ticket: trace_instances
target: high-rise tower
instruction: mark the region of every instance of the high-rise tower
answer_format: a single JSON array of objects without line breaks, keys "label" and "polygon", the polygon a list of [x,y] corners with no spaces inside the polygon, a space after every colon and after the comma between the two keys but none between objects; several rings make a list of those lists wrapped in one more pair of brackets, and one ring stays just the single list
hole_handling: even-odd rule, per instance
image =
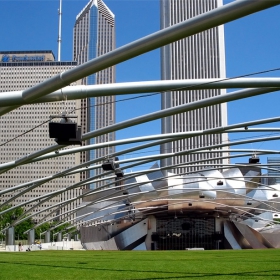
[{"label": "high-rise tower", "polygon": [[[102,0],[91,0],[77,16],[74,28],[74,46],[73,50],[74,60],[81,64],[115,49],[115,22],[114,15],[105,4]],[[115,96],[103,96],[105,97],[90,98],[82,100],[81,113],[81,121],[83,133],[104,127],[115,123]],[[115,67],[110,67],[87,77],[82,80],[82,84],[87,85],[115,83]],[[94,150],[89,153],[83,153],[81,156],[81,161],[84,162],[93,159],[108,156],[115,150],[109,147],[97,150]],[[115,140],[115,133],[110,133],[107,135],[101,136],[91,140],[86,144],[92,144],[105,142]],[[95,175],[95,171],[90,171],[87,175],[91,177]],[[91,188],[99,186],[97,185],[91,185]],[[97,174],[101,172],[98,170]],[[85,177],[86,173],[82,176]]]},{"label": "high-rise tower", "polygon": [[[162,79],[166,80],[210,78],[225,78],[225,61],[224,38],[224,31],[223,26],[218,26],[165,46],[161,50],[161,59]],[[220,104],[191,111],[165,118],[162,121],[162,133],[172,133],[203,130],[216,127],[227,125],[227,111],[226,104]],[[165,28],[216,8],[222,5],[222,0],[161,0],[161,29]],[[162,109],[164,109],[199,100],[209,98],[226,93],[225,90],[187,90],[168,92],[162,93]],[[180,152],[178,151],[190,150],[201,147],[223,143],[227,142],[227,135],[214,134],[188,138],[161,145],[161,153]],[[190,163],[205,160],[204,163],[211,165],[226,162],[220,159],[222,153],[205,153],[201,154],[185,155],[162,160],[161,165],[166,166],[182,163]],[[187,172],[199,170],[199,167],[191,168],[186,167],[172,170],[178,173]],[[215,158],[215,160],[207,160],[211,158]]]},{"label": "high-rise tower", "polygon": [[[60,115],[62,111],[67,111],[72,112],[78,116],[78,122],[80,122],[80,111],[75,109],[80,108],[80,100],[72,100],[65,102],[54,102],[24,105],[0,117],[0,145],[1,163],[12,162],[56,144],[55,139],[50,139],[49,134],[48,120],[50,119],[50,115]],[[42,178],[47,178],[66,169],[76,166],[81,162],[78,154],[73,154],[18,166],[0,175],[0,190],[18,187],[18,189],[0,196],[0,204],[7,203],[13,206],[25,203],[25,209],[29,209],[39,202],[30,202],[39,197],[66,187],[69,187],[80,181],[79,174],[70,175],[46,182],[40,186],[32,187],[35,183],[24,187],[24,184],[35,181]],[[78,62],[66,61],[56,62],[52,51],[47,50],[39,51],[0,51],[0,95],[3,92],[20,91],[36,85],[60,73],[75,68]],[[82,191],[80,188],[76,188],[50,198],[50,200],[38,206],[38,207],[31,212],[36,215],[35,219],[40,219],[51,212],[50,209],[45,212],[39,213],[48,207],[80,195]],[[77,207],[81,201],[77,200],[70,204],[57,208],[57,213],[63,213]],[[71,85],[79,85],[81,81],[77,81]]]}]

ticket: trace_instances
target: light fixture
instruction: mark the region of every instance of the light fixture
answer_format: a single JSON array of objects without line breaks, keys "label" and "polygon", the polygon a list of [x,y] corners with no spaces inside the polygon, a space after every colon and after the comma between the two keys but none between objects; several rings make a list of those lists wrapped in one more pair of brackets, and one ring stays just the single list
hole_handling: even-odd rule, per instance
[{"label": "light fixture", "polygon": [[203,193],[202,192],[199,196],[199,198],[205,198],[205,197]]}]

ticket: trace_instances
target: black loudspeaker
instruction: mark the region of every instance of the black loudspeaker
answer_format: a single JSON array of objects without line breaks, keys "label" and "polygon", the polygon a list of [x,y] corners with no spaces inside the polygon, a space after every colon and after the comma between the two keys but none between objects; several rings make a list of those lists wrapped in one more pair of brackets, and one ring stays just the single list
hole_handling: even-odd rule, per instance
[{"label": "black loudspeaker", "polygon": [[255,163],[259,163],[259,157],[252,157],[250,158],[249,159],[249,163],[254,164]]},{"label": "black loudspeaker", "polygon": [[152,233],[151,238],[152,241],[159,241],[159,235],[156,233]]},{"label": "black loudspeaker", "polygon": [[63,139],[55,138],[55,141],[58,143],[56,144],[63,145],[82,145],[81,134],[81,126],[78,126],[76,133],[76,137],[75,138]]},{"label": "black loudspeaker", "polygon": [[77,124],[78,123],[62,123],[50,122],[49,125],[49,137],[52,138],[56,138],[60,140],[67,140],[71,138],[76,138]]},{"label": "black loudspeaker", "polygon": [[51,138],[55,138],[55,141],[60,145],[74,145],[79,144],[77,145],[82,145],[81,134],[81,126],[77,126],[77,123],[67,122],[66,123],[50,122],[49,125],[49,137]]},{"label": "black loudspeaker", "polygon": [[102,164],[102,167],[103,171],[110,171],[115,169],[114,161],[112,160],[108,160]]},{"label": "black loudspeaker", "polygon": [[151,250],[155,250],[155,244],[153,243],[151,243]]},{"label": "black loudspeaker", "polygon": [[115,175],[119,178],[124,177],[124,174],[122,170],[118,168],[118,169],[115,170]]}]

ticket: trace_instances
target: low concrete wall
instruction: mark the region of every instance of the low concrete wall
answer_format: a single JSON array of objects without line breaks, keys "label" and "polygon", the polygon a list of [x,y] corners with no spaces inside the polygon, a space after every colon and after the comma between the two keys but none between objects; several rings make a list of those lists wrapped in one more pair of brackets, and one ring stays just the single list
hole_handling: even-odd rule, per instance
[{"label": "low concrete wall", "polygon": [[[53,250],[79,250],[83,249],[83,247],[80,241],[74,241],[73,239],[70,241],[62,241],[49,243],[45,243],[46,245],[46,249]],[[41,244],[43,245],[43,249],[45,248],[44,245],[45,244]]]},{"label": "low concrete wall", "polygon": [[[43,243],[39,245],[37,244],[27,245],[23,245],[22,248],[22,252],[30,251],[47,250],[79,250],[83,249],[83,247],[80,241],[76,241],[72,240],[70,241],[64,241],[47,243]],[[6,251],[15,252],[19,252],[19,246],[17,245],[7,245],[6,247]]]}]

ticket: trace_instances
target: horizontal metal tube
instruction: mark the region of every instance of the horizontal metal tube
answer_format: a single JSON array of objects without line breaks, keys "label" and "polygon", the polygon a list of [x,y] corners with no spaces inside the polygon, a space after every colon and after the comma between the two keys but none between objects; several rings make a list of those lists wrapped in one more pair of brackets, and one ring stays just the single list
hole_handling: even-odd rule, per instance
[{"label": "horizontal metal tube", "polygon": [[[120,83],[96,85],[91,85],[87,86],[83,85],[66,87],[33,101],[32,103],[55,102],[65,100],[63,99],[72,100],[81,99],[91,97],[109,96],[140,93],[145,93],[169,91],[183,90],[192,89],[190,90],[203,89],[241,88],[255,88],[259,87],[264,88],[280,88],[280,78],[230,78],[228,79],[205,79],[183,80],[144,81],[140,82]],[[24,91],[16,91],[12,92],[4,92],[0,94],[0,107],[15,105],[29,104],[30,102],[25,101],[22,95]]]}]

